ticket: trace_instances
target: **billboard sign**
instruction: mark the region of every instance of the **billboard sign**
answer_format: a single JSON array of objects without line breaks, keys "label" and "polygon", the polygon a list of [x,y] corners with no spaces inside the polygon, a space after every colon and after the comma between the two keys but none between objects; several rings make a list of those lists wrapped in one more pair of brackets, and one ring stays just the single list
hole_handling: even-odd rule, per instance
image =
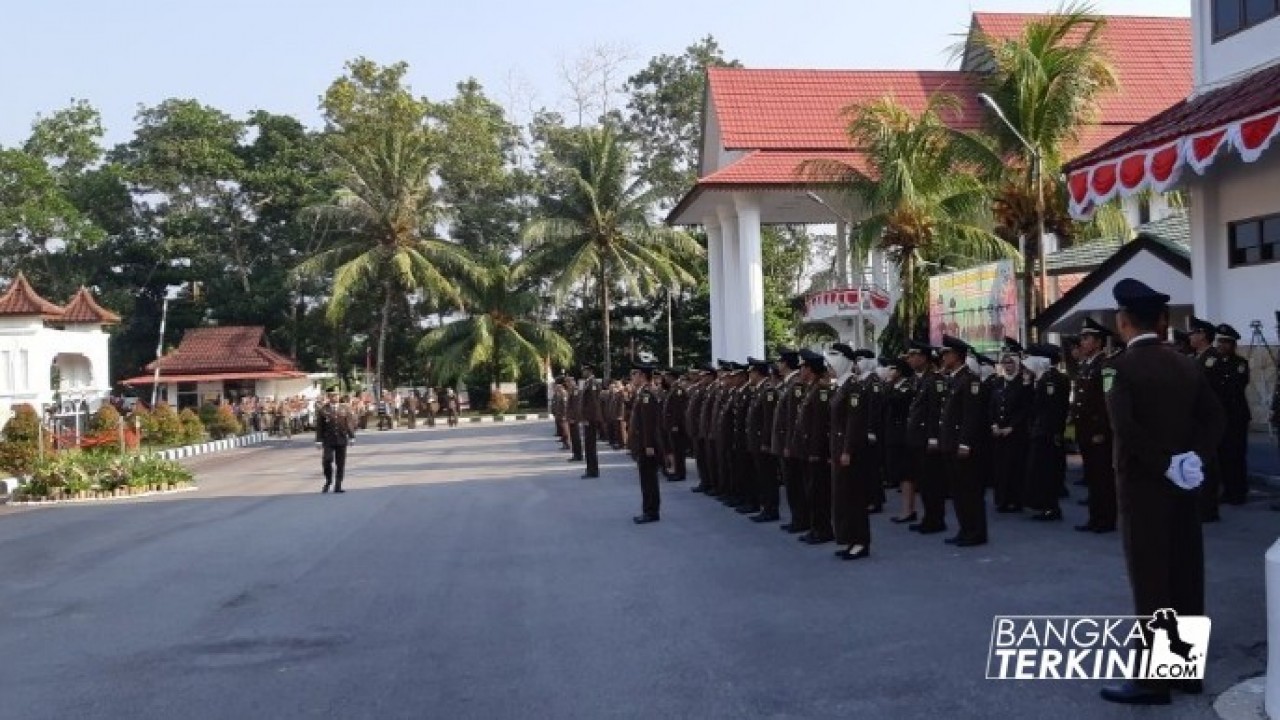
[{"label": "billboard sign", "polygon": [[1005,336],[1018,337],[1021,324],[1021,315],[1013,260],[1003,260],[964,270],[931,277],[929,281],[929,302],[930,342],[939,346],[944,333],[964,340],[982,353],[998,351]]}]

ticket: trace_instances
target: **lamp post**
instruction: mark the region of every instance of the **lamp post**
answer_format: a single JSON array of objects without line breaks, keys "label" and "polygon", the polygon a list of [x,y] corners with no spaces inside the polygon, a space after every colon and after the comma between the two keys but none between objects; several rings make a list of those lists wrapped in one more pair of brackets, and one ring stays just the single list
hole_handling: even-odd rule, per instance
[{"label": "lamp post", "polygon": [[[855,320],[855,344],[860,348],[865,344],[863,311],[864,307],[864,282],[862,266],[860,260],[855,262],[857,301]],[[823,207],[845,224],[850,238],[855,230],[859,227],[859,223],[855,223],[827,203],[822,197],[811,191],[806,191],[806,195],[810,200]],[[842,277],[846,259],[844,255],[849,254],[847,246],[843,249],[838,246],[840,274]],[[844,237],[838,237],[838,240],[843,241]]]},{"label": "lamp post", "polygon": [[162,315],[159,330],[156,354],[155,368],[153,378],[153,386],[151,400],[151,408],[153,411],[157,404],[161,369],[160,362],[163,356],[163,352],[165,329],[167,321],[167,313],[170,300],[170,295],[167,291],[162,306]]},{"label": "lamp post", "polygon": [[[1044,249],[1045,231],[1045,203],[1042,176],[1043,156],[1039,149],[1032,145],[1010,122],[1001,108],[990,95],[981,92],[978,97],[995,115],[1028,151],[1032,159],[1031,178],[1036,187],[1037,239],[1037,259],[1039,263],[1039,296],[1042,304],[1047,304],[1047,278]],[[1026,253],[1025,235],[1019,234],[1020,251],[1025,263],[1023,278],[1024,298],[1024,313],[1022,330],[1024,343],[1031,339],[1031,314],[1032,264]]]}]

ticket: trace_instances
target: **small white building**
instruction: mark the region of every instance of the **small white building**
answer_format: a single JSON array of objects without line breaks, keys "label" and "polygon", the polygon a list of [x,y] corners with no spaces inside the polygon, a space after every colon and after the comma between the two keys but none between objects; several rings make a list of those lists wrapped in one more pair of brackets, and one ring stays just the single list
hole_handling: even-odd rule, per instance
[{"label": "small white building", "polygon": [[1243,337],[1238,351],[1249,359],[1253,372],[1250,389],[1255,422],[1262,422],[1274,375],[1273,359],[1264,346],[1275,349],[1280,341],[1280,153],[1271,147],[1280,130],[1280,3],[1237,0],[1191,0],[1195,87],[1188,97],[1067,165],[1072,213],[1086,218],[1101,204],[1113,198],[1133,198],[1148,190],[1182,189],[1189,192],[1191,291],[1195,316],[1234,327]]},{"label": "small white building", "polygon": [[99,306],[89,291],[82,287],[63,308],[41,297],[20,272],[0,297],[0,427],[10,419],[14,405],[28,404],[42,412],[59,400],[65,404],[86,404],[90,412],[96,410],[110,394],[108,339],[103,327],[120,322],[119,316]]}]

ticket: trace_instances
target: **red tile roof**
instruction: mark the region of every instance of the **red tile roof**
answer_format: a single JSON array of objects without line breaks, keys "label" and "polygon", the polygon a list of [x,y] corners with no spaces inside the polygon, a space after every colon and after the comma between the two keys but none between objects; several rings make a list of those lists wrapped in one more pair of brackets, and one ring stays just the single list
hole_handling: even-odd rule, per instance
[{"label": "red tile roof", "polygon": [[929,96],[940,92],[955,94],[961,103],[959,114],[951,119],[957,127],[977,129],[983,122],[983,114],[975,95],[980,91],[978,75],[958,71],[776,70],[732,68],[708,68],[710,97],[719,125],[723,148],[730,149],[815,150],[849,150],[847,107],[891,96],[912,111],[922,111]]},{"label": "red tile roof", "polygon": [[63,313],[62,308],[38,295],[25,277],[20,271],[0,298],[0,316],[37,316],[47,319],[59,319]]},{"label": "red tile roof", "polygon": [[758,150],[750,153],[733,163],[701,179],[698,184],[704,187],[727,186],[768,183],[802,185],[822,184],[823,179],[802,169],[803,162],[814,160],[825,160],[843,163],[863,172],[871,172],[864,153],[856,151],[818,152],[774,151]]},{"label": "red tile roof", "polygon": [[82,286],[66,305],[59,320],[67,324],[115,324],[120,322],[120,316],[103,308],[98,304],[89,290]]},{"label": "red tile roof", "polygon": [[[203,374],[162,374],[160,380],[161,384],[172,383],[199,382],[212,382],[256,379],[289,379],[306,377],[305,373],[285,371],[264,371],[256,372],[207,373]],[[155,379],[153,375],[142,375],[121,381],[125,386],[152,385]]]},{"label": "red tile roof", "polygon": [[[1101,35],[1102,43],[1109,55],[1117,80],[1118,88],[1099,99],[1099,119],[1101,123],[1129,125],[1142,122],[1192,92],[1193,77],[1192,29],[1190,19],[1185,17],[1109,16]],[[997,39],[1011,39],[1019,36],[1028,23],[1047,16],[1038,14],[976,12],[973,16],[973,27]]]},{"label": "red tile roof", "polygon": [[297,372],[295,362],[263,345],[265,332],[262,326],[229,326],[224,327],[193,328],[186,332],[178,348],[145,368],[150,371],[159,363],[162,374],[169,375],[223,373],[248,373]]},{"label": "red tile roof", "polygon": [[1190,98],[1183,99],[1145,122],[1130,129],[1113,140],[1071,161],[1064,169],[1075,170],[1108,158],[1116,158],[1133,151],[1152,148],[1174,139],[1235,122],[1280,106],[1280,64],[1262,69],[1231,84]]}]

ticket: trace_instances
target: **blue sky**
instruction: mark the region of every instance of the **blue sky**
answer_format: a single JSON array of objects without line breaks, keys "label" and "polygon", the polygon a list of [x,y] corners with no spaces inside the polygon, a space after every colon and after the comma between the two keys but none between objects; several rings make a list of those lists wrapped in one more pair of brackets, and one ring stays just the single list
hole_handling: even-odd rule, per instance
[{"label": "blue sky", "polygon": [[[7,3],[0,16],[8,32],[0,50],[0,145],[14,145],[26,137],[33,117],[66,105],[72,97],[88,99],[103,112],[110,143],[128,139],[138,104],[155,104],[169,97],[193,97],[239,117],[256,108],[297,115],[310,124],[317,124],[316,100],[349,58],[364,55],[380,62],[406,61],[411,65],[410,80],[416,92],[438,99],[449,97],[457,81],[474,75],[499,102],[564,108],[567,103],[558,67],[598,42],[628,48],[631,71],[658,53],[676,53],[704,34],[714,34],[728,54],[750,67],[885,68],[940,68],[948,65],[946,49],[965,28],[970,11],[1047,11],[1057,6],[1055,0],[643,0],[631,3],[576,0],[441,2],[437,0],[221,0],[206,3],[177,0],[45,0]],[[1100,0],[1094,4],[1103,13],[1145,15],[1188,15],[1191,0]]]}]

